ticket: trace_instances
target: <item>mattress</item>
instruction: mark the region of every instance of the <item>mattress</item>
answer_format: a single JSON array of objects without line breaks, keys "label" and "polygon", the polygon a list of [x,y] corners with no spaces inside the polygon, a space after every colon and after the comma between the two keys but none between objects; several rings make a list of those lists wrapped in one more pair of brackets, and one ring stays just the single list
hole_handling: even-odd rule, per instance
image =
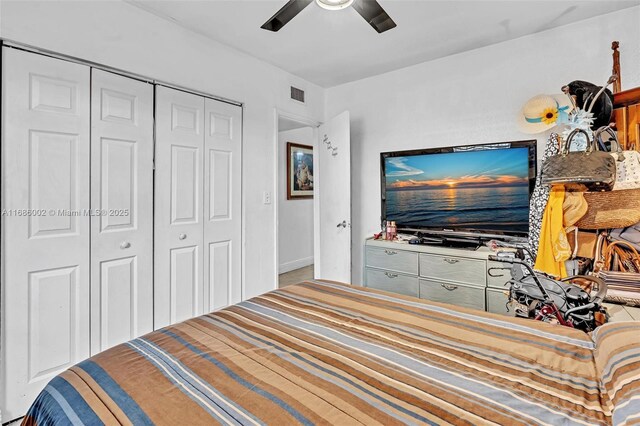
[{"label": "mattress", "polygon": [[[600,425],[639,422],[640,325],[627,322],[600,328],[593,336],[573,329],[522,319],[516,319],[333,282],[310,281],[276,290],[229,307],[151,333],[93,356],[55,377],[40,394],[23,421],[28,425],[83,423],[88,424],[232,424],[249,425],[330,424],[334,425],[453,424],[465,425],[496,424]],[[606,341],[606,349],[598,349],[598,341]]]}]

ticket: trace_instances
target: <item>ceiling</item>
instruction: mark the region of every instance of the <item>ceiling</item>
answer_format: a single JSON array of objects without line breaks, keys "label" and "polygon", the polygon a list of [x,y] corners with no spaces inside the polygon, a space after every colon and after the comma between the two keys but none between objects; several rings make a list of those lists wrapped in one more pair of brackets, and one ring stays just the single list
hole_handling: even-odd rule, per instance
[{"label": "ceiling", "polygon": [[436,1],[378,0],[399,26],[382,34],[376,33],[352,7],[337,11],[324,10],[313,2],[276,34],[259,27],[285,4],[287,0],[207,0],[203,1],[167,0],[126,0],[140,8],[177,23],[183,27],[261,59],[304,79],[324,87],[330,87],[397,69],[512,39],[640,4],[640,0],[575,1],[571,0],[529,1],[520,0],[504,1]]}]

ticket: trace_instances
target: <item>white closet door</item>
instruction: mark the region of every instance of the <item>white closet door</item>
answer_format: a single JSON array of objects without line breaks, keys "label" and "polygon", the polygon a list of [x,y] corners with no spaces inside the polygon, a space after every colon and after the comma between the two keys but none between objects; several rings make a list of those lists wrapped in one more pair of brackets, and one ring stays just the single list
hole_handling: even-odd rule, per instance
[{"label": "white closet door", "polygon": [[242,156],[242,111],[241,107],[210,99],[205,99],[205,128],[204,227],[204,289],[205,311],[209,312],[240,301],[242,297],[241,280],[241,178]]},{"label": "white closet door", "polygon": [[93,354],[152,331],[153,325],[153,85],[100,70],[92,69],[91,145],[91,207],[93,214],[91,218],[91,350]]},{"label": "white closet door", "polygon": [[158,328],[202,314],[203,310],[203,174],[204,128],[204,98],[158,85],[156,89],[156,152],[154,270],[154,328]]},{"label": "white closet door", "polygon": [[53,376],[89,356],[89,217],[85,214],[89,207],[89,91],[90,71],[88,67],[9,48],[3,48],[2,127],[2,143],[3,273],[3,364],[2,395],[3,421],[24,415],[30,404]]}]

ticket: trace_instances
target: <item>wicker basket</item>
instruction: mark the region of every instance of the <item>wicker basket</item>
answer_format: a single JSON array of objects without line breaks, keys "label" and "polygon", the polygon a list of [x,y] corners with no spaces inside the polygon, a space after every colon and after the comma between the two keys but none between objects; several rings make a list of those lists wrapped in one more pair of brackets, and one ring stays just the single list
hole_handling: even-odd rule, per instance
[{"label": "wicker basket", "polygon": [[640,222],[640,189],[630,189],[628,190],[607,191],[599,192],[585,192],[585,199],[588,205],[587,213],[575,224],[578,228],[585,229],[599,229],[622,228],[630,226]]}]

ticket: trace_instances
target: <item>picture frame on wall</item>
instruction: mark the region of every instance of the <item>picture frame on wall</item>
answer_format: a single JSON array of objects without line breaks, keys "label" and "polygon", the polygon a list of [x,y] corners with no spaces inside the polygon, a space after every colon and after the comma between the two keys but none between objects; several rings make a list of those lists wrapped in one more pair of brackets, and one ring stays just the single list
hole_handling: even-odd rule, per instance
[{"label": "picture frame on wall", "polygon": [[287,200],[304,199],[309,199],[313,198],[313,147],[311,146],[288,142],[286,151],[287,153],[287,168],[286,172],[287,178]]}]

